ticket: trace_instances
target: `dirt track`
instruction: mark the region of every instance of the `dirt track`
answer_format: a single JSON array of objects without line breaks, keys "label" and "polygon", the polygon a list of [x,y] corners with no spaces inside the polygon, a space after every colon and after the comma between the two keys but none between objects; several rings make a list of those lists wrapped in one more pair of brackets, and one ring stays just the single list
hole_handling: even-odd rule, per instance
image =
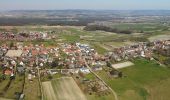
[{"label": "dirt track", "polygon": [[43,86],[44,94],[47,100],[86,100],[86,97],[85,96],[76,83],[73,79],[69,77],[70,78],[63,78],[55,80],[53,80],[50,82],[43,82]]}]

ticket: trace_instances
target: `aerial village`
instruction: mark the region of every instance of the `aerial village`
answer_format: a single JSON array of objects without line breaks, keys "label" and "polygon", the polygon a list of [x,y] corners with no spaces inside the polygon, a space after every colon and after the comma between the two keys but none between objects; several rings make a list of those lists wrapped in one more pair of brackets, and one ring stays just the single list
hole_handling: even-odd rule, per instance
[{"label": "aerial village", "polygon": [[[104,55],[98,54],[98,52],[88,44],[80,43],[79,42],[73,43],[58,43],[56,47],[46,47],[42,44],[43,45],[34,44],[24,45],[21,41],[14,44],[3,44],[0,48],[0,63],[2,74],[0,81],[9,80],[15,80],[16,76],[20,75],[24,75],[25,79],[27,79],[29,83],[27,84],[32,84],[34,78],[38,78],[42,81],[51,80],[55,75],[72,76],[77,84],[82,84],[79,86],[84,88],[83,90],[91,94],[95,92],[101,95],[109,93],[109,89],[96,74],[95,78],[90,80],[85,77],[85,75],[92,74],[95,72],[103,70],[107,67],[111,69],[107,71],[111,77],[120,78],[124,76],[118,69],[129,66],[134,65],[130,60],[135,58],[140,57],[151,60],[156,60],[159,64],[163,64],[153,56],[153,52],[157,52],[161,53],[165,55],[170,55],[170,40],[165,40],[163,41],[158,41],[150,42],[146,43],[142,42],[138,44],[116,48],[112,51],[107,53]],[[52,38],[54,36],[50,36],[46,33],[35,33],[32,32],[28,33],[17,34],[7,33],[0,33],[0,40],[16,40],[20,41],[27,40],[31,40]],[[19,96],[17,94],[17,98],[21,98],[25,94],[20,93]],[[5,89],[8,89],[10,85],[6,85]],[[1,92],[0,95],[4,95]]]},{"label": "aerial village", "polygon": [[53,37],[48,34],[50,32],[41,32],[31,31],[29,32],[22,32],[15,34],[12,32],[0,32],[0,40],[9,40],[24,41],[32,40],[45,39],[51,39],[55,37]]}]

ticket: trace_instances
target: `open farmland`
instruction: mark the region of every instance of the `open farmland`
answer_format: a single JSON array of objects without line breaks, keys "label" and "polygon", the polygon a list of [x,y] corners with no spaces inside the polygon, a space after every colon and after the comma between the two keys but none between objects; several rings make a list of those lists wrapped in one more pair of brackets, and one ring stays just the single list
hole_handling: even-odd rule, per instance
[{"label": "open farmland", "polygon": [[100,71],[96,73],[108,84],[109,86],[115,90],[118,95],[118,98],[121,100],[168,100],[169,94],[168,90],[170,89],[168,85],[169,84],[170,70],[159,65],[155,62],[154,61],[150,61],[143,59],[137,59],[133,61],[134,65],[132,67],[128,67],[123,69],[120,69],[125,77],[116,79],[114,78],[109,77],[108,73],[104,71]]},{"label": "open farmland", "polygon": [[149,38],[150,41],[153,42],[151,41],[162,40],[170,40],[170,35],[156,35],[158,36],[153,36]]},{"label": "open farmland", "polygon": [[71,77],[65,77],[67,78],[62,78],[46,82],[44,82],[42,83],[43,87],[44,95],[45,100],[86,100],[86,97],[85,96],[76,83]]}]

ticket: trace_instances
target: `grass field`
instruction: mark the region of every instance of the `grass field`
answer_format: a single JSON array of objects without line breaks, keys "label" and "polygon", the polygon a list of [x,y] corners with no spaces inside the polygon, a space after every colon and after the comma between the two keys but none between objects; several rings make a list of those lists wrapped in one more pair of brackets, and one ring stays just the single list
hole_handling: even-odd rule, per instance
[{"label": "grass field", "polygon": [[40,89],[39,85],[38,78],[34,78],[32,82],[29,81],[27,77],[26,76],[25,82],[24,91],[23,91],[25,95],[25,100],[40,100],[41,98]]},{"label": "grass field", "polygon": [[[170,88],[170,87],[168,87],[170,74],[170,70],[159,65],[152,61],[150,61],[143,59],[138,59],[133,62],[135,65],[131,67],[129,67],[122,69],[121,70],[126,77],[117,79],[111,78],[109,78],[107,73],[104,71],[98,72],[98,76],[99,74],[102,78],[104,80],[116,91],[120,100],[155,100],[155,99],[151,99],[155,97],[154,94],[154,92],[156,96],[161,97],[163,96],[166,99],[156,99],[158,100],[168,100],[169,94],[170,93],[164,93],[167,92]],[[163,88],[158,88],[161,87]],[[168,81],[165,81],[166,80]],[[157,93],[159,94],[156,94]]]},{"label": "grass field", "polygon": [[16,91],[17,92],[21,93],[23,88],[24,80],[24,76],[22,76],[16,75],[15,80],[12,80],[10,86],[9,84],[9,88],[5,89],[5,88],[9,82],[10,81],[8,76],[7,79],[2,81],[1,83],[0,81],[0,97],[5,98],[11,99],[15,99],[16,98],[15,95]]},{"label": "grass field", "polygon": [[165,35],[159,35],[150,37],[149,39],[152,43],[152,41],[161,40],[170,40],[170,34],[168,35],[169,34]]},{"label": "grass field", "polygon": [[162,25],[157,23],[116,23],[111,26],[114,28],[116,28],[124,30],[130,29],[138,31],[142,31],[141,30],[145,32],[149,31],[153,31],[165,29],[165,26]]},{"label": "grass field", "polygon": [[74,78],[68,77],[64,78],[56,79],[55,80],[44,82],[41,84],[43,85],[44,97],[45,100],[86,100],[86,98],[84,94],[80,89],[76,83],[73,79]]},{"label": "grass field", "polygon": [[105,48],[101,47],[99,43],[90,43],[90,44],[92,47],[93,48],[100,54],[105,54],[107,51]]}]

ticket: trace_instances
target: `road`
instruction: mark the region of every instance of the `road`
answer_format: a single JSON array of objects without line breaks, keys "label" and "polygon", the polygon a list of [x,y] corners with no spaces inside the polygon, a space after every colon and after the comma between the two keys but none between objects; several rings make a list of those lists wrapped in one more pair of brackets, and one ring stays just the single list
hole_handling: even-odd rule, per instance
[{"label": "road", "polygon": [[166,67],[166,65],[162,64],[158,59],[157,61],[154,57],[153,60],[157,62],[160,66]]},{"label": "road", "polygon": [[114,96],[115,98],[115,100],[118,100],[118,97],[115,91],[108,85],[107,84],[102,78],[99,78],[101,77],[97,75],[91,68],[91,66],[90,68],[86,61],[84,58],[85,62],[85,64],[92,74],[93,74],[101,81],[102,81],[105,86],[108,87]]}]

